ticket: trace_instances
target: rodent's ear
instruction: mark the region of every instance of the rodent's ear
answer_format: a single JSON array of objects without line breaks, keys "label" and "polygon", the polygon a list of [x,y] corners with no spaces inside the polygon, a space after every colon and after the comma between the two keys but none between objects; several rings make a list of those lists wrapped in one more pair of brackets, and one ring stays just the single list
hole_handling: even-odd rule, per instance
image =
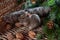
[{"label": "rodent's ear", "polygon": [[39,26],[41,22],[40,17],[36,14],[32,14],[30,20],[29,30],[31,30]]},{"label": "rodent's ear", "polygon": [[34,20],[39,23],[41,22],[40,17],[36,14],[32,14],[31,19]]}]

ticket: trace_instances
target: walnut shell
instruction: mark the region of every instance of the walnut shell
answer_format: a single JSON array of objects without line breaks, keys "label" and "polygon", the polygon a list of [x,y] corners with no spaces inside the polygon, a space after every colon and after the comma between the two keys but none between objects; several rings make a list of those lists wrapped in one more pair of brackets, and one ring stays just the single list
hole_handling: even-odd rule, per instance
[{"label": "walnut shell", "polygon": [[32,31],[30,31],[29,30],[28,35],[31,39],[34,39],[36,35],[36,33]]},{"label": "walnut shell", "polygon": [[24,37],[22,33],[18,32],[16,34],[16,38],[19,39],[21,39],[22,40]]}]

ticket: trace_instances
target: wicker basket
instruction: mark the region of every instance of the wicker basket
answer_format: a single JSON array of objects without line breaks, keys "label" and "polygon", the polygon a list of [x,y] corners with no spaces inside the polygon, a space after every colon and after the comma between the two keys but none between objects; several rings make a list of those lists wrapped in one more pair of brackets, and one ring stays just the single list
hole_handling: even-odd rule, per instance
[{"label": "wicker basket", "polygon": [[23,2],[18,5],[17,4],[17,0],[0,0],[0,17],[5,14],[8,13],[9,13],[16,10],[20,10],[21,6],[21,4],[24,2],[22,1]]}]

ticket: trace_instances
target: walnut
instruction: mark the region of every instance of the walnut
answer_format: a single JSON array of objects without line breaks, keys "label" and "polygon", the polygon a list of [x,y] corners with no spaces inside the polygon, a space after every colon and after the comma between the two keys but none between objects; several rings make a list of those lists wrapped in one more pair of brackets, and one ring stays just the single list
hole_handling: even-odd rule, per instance
[{"label": "walnut", "polygon": [[36,35],[37,34],[33,31],[29,31],[28,34],[28,36],[32,39],[34,39]]},{"label": "walnut", "polygon": [[21,39],[22,40],[24,37],[22,33],[18,32],[16,34],[16,38],[19,39]]}]

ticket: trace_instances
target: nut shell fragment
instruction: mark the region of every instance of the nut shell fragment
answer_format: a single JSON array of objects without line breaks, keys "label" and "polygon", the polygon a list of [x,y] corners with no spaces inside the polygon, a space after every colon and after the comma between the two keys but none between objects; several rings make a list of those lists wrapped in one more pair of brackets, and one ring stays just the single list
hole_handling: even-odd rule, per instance
[{"label": "nut shell fragment", "polygon": [[28,35],[31,39],[34,39],[36,35],[36,33],[32,31],[30,31],[29,30]]},{"label": "nut shell fragment", "polygon": [[22,33],[18,32],[17,34],[16,32],[16,37],[17,39],[21,39],[22,40],[24,37]]}]

